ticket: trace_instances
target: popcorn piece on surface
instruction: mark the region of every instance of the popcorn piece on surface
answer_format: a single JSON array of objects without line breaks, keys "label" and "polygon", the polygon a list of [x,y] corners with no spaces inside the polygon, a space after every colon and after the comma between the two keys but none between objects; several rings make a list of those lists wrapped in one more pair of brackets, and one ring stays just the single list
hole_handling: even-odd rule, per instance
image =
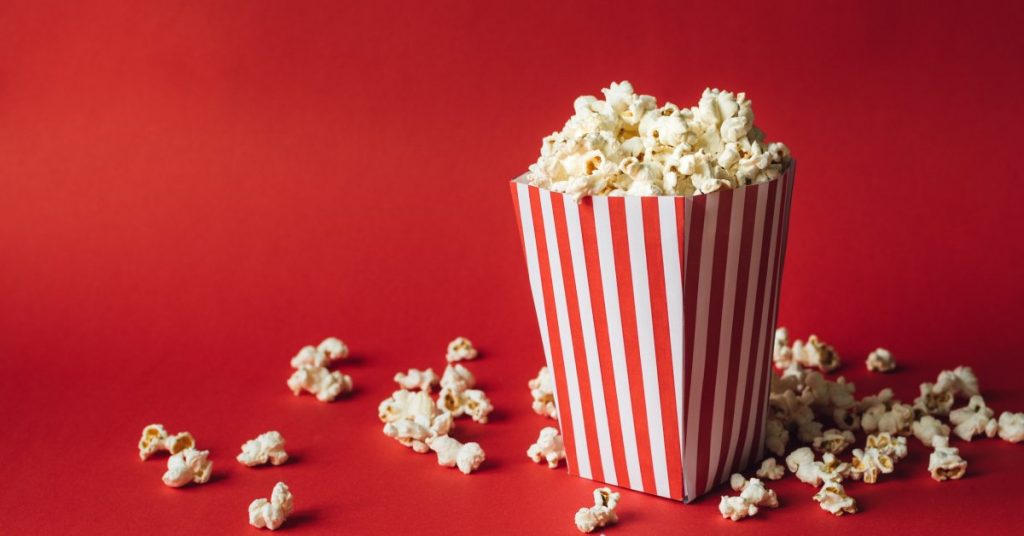
[{"label": "popcorn piece on surface", "polygon": [[840,482],[834,481],[826,481],[824,485],[820,490],[813,498],[819,504],[822,509],[834,515],[839,516],[849,513],[850,514],[857,513],[858,509],[856,501],[847,495],[843,486]]},{"label": "popcorn piece on surface", "polygon": [[816,486],[821,485],[821,475],[818,466],[816,465],[813,451],[808,447],[802,447],[795,450],[786,457],[786,465],[791,472],[802,482]]},{"label": "popcorn piece on surface", "polygon": [[563,439],[557,428],[551,427],[546,427],[542,429],[536,442],[528,448],[527,453],[528,457],[536,463],[540,463],[543,460],[547,462],[549,468],[555,469],[561,460],[565,458],[565,451]]},{"label": "popcorn piece on surface", "polygon": [[790,159],[788,148],[779,143],[764,143],[763,132],[753,125],[754,116],[751,103],[743,94],[706,88],[696,107],[681,109],[669,102],[659,108],[653,96],[634,94],[632,84],[621,82],[602,90],[605,100],[583,95],[574,102],[574,114],[561,130],[544,138],[538,160],[530,166],[526,177],[530,184],[567,194],[576,199],[590,195],[696,195],[768,181],[780,176]]},{"label": "popcorn piece on surface", "polygon": [[774,491],[767,489],[761,480],[754,478],[747,480],[740,474],[733,474],[730,479],[732,490],[741,492],[738,497],[721,496],[719,510],[723,517],[735,521],[754,515],[762,508],[778,508],[778,500]]},{"label": "popcorn piece on surface", "polygon": [[866,439],[866,448],[871,449],[873,448],[897,461],[906,457],[908,450],[905,437],[897,436],[884,432],[878,434],[868,435]]},{"label": "popcorn piece on surface", "polygon": [[274,531],[281,526],[294,509],[293,497],[287,485],[282,482],[278,482],[273,489],[270,501],[264,498],[254,500],[248,507],[249,524],[257,528],[266,528]]},{"label": "popcorn piece on surface", "polygon": [[805,367],[812,368],[816,368],[824,372],[831,372],[837,369],[841,363],[840,357],[833,347],[819,340],[817,336],[812,334],[808,339],[806,344],[799,340],[795,341],[792,348],[793,360]]},{"label": "popcorn piece on surface", "polygon": [[880,474],[888,474],[893,472],[894,468],[894,461],[890,456],[885,454],[878,449],[869,447],[864,450],[858,449],[853,449],[853,459],[851,463],[851,476],[856,480],[862,480],[866,483],[876,483]]},{"label": "popcorn piece on surface", "polygon": [[351,392],[353,386],[351,377],[343,374],[338,371],[331,371],[322,366],[312,365],[301,365],[287,381],[288,386],[297,397],[304,390],[315,395],[318,400],[324,402],[332,401],[341,394]]},{"label": "popcorn piece on surface", "polygon": [[972,395],[967,406],[951,411],[949,415],[950,423],[954,425],[953,433],[965,441],[971,441],[975,435],[985,434],[989,437],[994,437],[998,431],[998,423],[993,417],[995,412],[986,405],[983,398],[979,395]]},{"label": "popcorn piece on surface", "polygon": [[861,416],[861,427],[866,434],[878,432],[903,435],[909,434],[911,426],[914,420],[914,412],[912,407],[891,399],[891,390],[885,389],[887,401],[879,401],[865,410]]},{"label": "popcorn piece on surface", "polygon": [[470,416],[475,422],[486,423],[489,415],[493,410],[493,406],[489,399],[483,391],[474,389],[469,389],[458,391],[447,388],[442,388],[437,401],[437,407],[442,410],[450,412],[455,417],[466,415]]},{"label": "popcorn piece on surface", "polygon": [[291,360],[291,366],[297,370],[305,366],[327,367],[333,362],[347,358],[349,354],[349,349],[341,340],[334,337],[329,337],[325,339],[316,347],[309,345],[302,348]]},{"label": "popcorn piece on surface", "polygon": [[855,441],[855,437],[853,433],[847,430],[841,430],[833,428],[825,431],[819,436],[813,439],[813,449],[818,452],[826,452],[834,454],[838,454],[844,451]]},{"label": "popcorn piece on surface", "polygon": [[427,446],[437,454],[439,466],[456,467],[466,475],[478,469],[485,460],[485,453],[478,443],[472,442],[464,444],[447,435],[439,435],[426,440]]},{"label": "popcorn piece on surface", "polygon": [[449,363],[465,360],[471,360],[476,358],[478,353],[469,339],[460,336],[450,342],[447,348],[446,358]]},{"label": "popcorn piece on surface", "polygon": [[948,437],[950,433],[950,427],[930,415],[926,415],[912,424],[912,434],[916,437],[925,445],[931,447],[934,436],[940,436]]},{"label": "popcorn piece on surface", "polygon": [[841,461],[832,453],[827,452],[823,454],[822,462],[816,462],[814,466],[818,469],[819,477],[824,482],[834,481],[840,482],[850,475],[851,469],[850,464]]},{"label": "popcorn piece on surface", "polygon": [[734,521],[738,521],[746,517],[756,515],[759,510],[757,506],[746,502],[741,496],[721,496],[719,507],[720,512],[724,518]]},{"label": "popcorn piece on surface", "polygon": [[891,352],[883,348],[877,348],[868,355],[866,362],[867,370],[875,372],[889,372],[895,369],[896,365]]},{"label": "popcorn piece on surface", "polygon": [[1001,413],[997,422],[998,426],[998,434],[1001,439],[1014,443],[1021,442],[1024,438],[1024,412],[1013,412],[1005,411]]},{"label": "popcorn piece on surface", "polygon": [[172,435],[168,435],[164,427],[160,424],[152,424],[145,427],[142,433],[139,443],[139,452],[141,460],[146,460],[155,453],[164,451],[168,452],[172,455],[176,454],[188,448],[193,448],[195,445],[195,441],[192,435],[187,432],[182,432]]},{"label": "popcorn piece on surface", "polygon": [[475,387],[475,378],[471,372],[464,366],[456,363],[457,364],[449,364],[446,368],[441,378],[440,383],[441,388],[456,391],[463,391]]},{"label": "popcorn piece on surface", "polygon": [[794,364],[793,359],[793,353],[790,345],[787,328],[783,327],[778,327],[775,332],[774,338],[773,361],[776,367],[780,369],[785,369]]},{"label": "popcorn piece on surface", "polygon": [[261,465],[269,462],[273,465],[281,465],[288,459],[288,455],[284,448],[285,440],[278,431],[269,431],[247,441],[241,447],[241,452],[236,459],[245,466],[252,466]]},{"label": "popcorn piece on surface", "polygon": [[978,380],[971,367],[959,366],[951,371],[946,369],[940,373],[935,383],[935,389],[943,392],[950,391],[953,395],[962,394],[967,397],[972,397],[980,394]]},{"label": "popcorn piece on surface", "polygon": [[383,431],[384,435],[395,439],[405,446],[409,447],[414,451],[418,453],[427,453],[430,449],[426,442],[435,435],[429,426],[410,419],[404,419],[393,422],[389,422],[384,425]]},{"label": "popcorn piece on surface", "polygon": [[209,480],[212,470],[212,462],[208,459],[209,451],[200,451],[193,448],[188,448],[168,458],[168,468],[162,478],[163,482],[170,487],[181,487],[190,483],[203,484]]},{"label": "popcorn piece on surface", "polygon": [[950,390],[939,390],[935,384],[926,382],[919,385],[920,394],[914,401],[913,407],[915,411],[921,414],[936,416],[947,416],[954,402],[954,391]]},{"label": "popcorn piece on surface", "polygon": [[779,480],[785,475],[785,467],[777,463],[775,457],[770,457],[763,460],[759,468],[756,472],[756,476],[763,479],[772,480]]},{"label": "popcorn piece on surface", "polygon": [[620,497],[619,492],[613,492],[610,488],[604,487],[595,489],[594,494],[594,506],[589,508],[582,508],[576,513],[574,521],[579,531],[585,533],[589,533],[597,529],[617,522],[617,515],[615,511]]},{"label": "popcorn piece on surface", "polygon": [[789,440],[789,433],[780,420],[772,418],[768,418],[766,422],[766,448],[772,453],[778,456],[782,456],[785,452],[785,448]]},{"label": "popcorn piece on surface", "polygon": [[928,469],[933,479],[939,481],[961,478],[965,473],[968,463],[959,456],[959,450],[948,445],[949,438],[945,436],[934,436],[932,440],[932,445],[935,449],[930,455]]},{"label": "popcorn piece on surface", "polygon": [[424,370],[411,368],[405,373],[399,372],[394,376],[394,380],[402,389],[409,390],[419,390],[431,392],[434,386],[438,384],[439,378],[431,367]]},{"label": "popcorn piece on surface", "polygon": [[554,397],[554,385],[553,378],[548,368],[545,366],[540,369],[536,377],[528,382],[533,400],[532,407],[533,411],[539,415],[555,419],[557,419],[557,412]]}]

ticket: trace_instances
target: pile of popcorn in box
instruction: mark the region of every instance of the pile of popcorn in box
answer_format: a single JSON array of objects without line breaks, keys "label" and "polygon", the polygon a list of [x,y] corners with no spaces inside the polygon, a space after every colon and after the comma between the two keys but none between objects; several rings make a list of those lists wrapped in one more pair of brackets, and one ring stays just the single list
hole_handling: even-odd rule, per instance
[{"label": "pile of popcorn in box", "polygon": [[[966,442],[983,435],[1015,443],[1024,441],[1024,414],[1005,411],[998,415],[986,404],[972,369],[963,366],[941,372],[935,381],[920,384],[920,395],[909,404],[896,399],[890,388],[857,400],[854,385],[840,376],[833,381],[825,376],[841,366],[838,352],[815,336],[791,342],[786,328],[776,330],[773,359],[777,373],[771,377],[765,448],[774,456],[763,459],[752,478],[733,473],[729,485],[738,495],[722,496],[718,508],[724,518],[737,521],[779,506],[778,496],[764,483],[781,479],[788,472],[817,491],[811,497],[824,510],[836,516],[858,512],[857,500],[847,494],[843,483],[850,479],[876,484],[907,456],[909,435],[931,450],[927,471],[937,482],[962,478],[968,463],[950,443],[952,437]],[[525,176],[530,184],[579,198],[591,195],[698,195],[778,179],[791,157],[782,143],[768,143],[755,125],[751,101],[742,93],[706,89],[696,107],[680,108],[669,102],[659,107],[653,97],[635,94],[628,81],[603,89],[604,101],[587,95],[574,101],[575,112],[563,129],[544,138],[540,157]],[[452,436],[460,417],[485,424],[494,407],[484,391],[476,388],[476,377],[464,364],[480,355],[470,340],[459,336],[447,346],[445,369],[440,376],[431,368],[406,370],[393,376],[398,388],[377,406],[384,434],[417,454],[434,453],[439,466],[454,467],[468,475],[479,469],[487,457],[478,442],[462,442]],[[296,395],[307,392],[323,403],[352,391],[352,378],[330,367],[350,355],[346,343],[331,336],[316,346],[304,346],[290,362],[294,370],[286,385]],[[161,451],[169,454],[162,482],[171,487],[208,483],[213,470],[208,451],[197,449],[194,437],[187,432],[169,434],[161,424],[145,426],[138,447],[143,461]],[[268,498],[255,499],[247,509],[251,526],[273,530],[281,527],[295,507],[288,485],[278,481]],[[573,517],[577,529],[586,533],[616,523],[620,494],[604,486],[593,491],[594,505],[580,508]],[[244,443],[236,460],[245,466],[280,465],[289,460],[282,435],[270,430]],[[525,452],[530,461],[557,469],[566,454],[559,428],[547,425]],[[528,384],[534,413],[557,420],[552,373],[544,366]],[[879,347],[865,359],[868,371],[888,373],[897,367],[891,352]],[[867,435],[862,448],[853,448],[859,431]]]}]

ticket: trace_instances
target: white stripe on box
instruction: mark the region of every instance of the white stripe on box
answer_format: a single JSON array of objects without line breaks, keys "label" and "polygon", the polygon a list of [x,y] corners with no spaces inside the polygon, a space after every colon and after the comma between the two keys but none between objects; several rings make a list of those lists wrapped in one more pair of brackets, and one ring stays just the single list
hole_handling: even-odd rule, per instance
[{"label": "white stripe on box", "polygon": [[658,495],[666,496],[670,495],[659,385],[657,371],[657,359],[654,340],[654,331],[646,254],[646,247],[643,222],[642,201],[640,197],[630,196],[625,198],[625,208],[628,238],[628,247],[633,283],[633,289],[641,367],[641,376],[643,382],[652,460],[656,491]]},{"label": "white stripe on box", "polygon": [[561,340],[567,390],[571,415],[577,460],[580,476],[588,479],[592,477],[589,461],[588,448],[584,427],[584,417],[582,409],[580,392],[575,365],[574,351],[566,299],[565,285],[562,276],[560,255],[557,243],[557,237],[552,210],[551,192],[543,189],[540,193],[541,209],[545,226],[545,231],[551,274],[559,336]]},{"label": "white stripe on box", "polygon": [[617,279],[614,257],[608,201],[606,197],[594,197],[595,232],[597,240],[611,355],[619,410],[622,435],[630,487],[644,492],[631,403],[629,382],[626,364],[621,318],[619,307]]},{"label": "white stripe on box", "polygon": [[729,377],[729,370],[733,359],[731,344],[737,276],[740,253],[744,207],[743,191],[733,191],[729,225],[727,229],[728,239],[722,311],[719,327],[718,365],[716,375],[716,385],[712,427],[711,447],[709,451],[709,476],[705,492],[718,483],[722,475],[718,471],[718,464],[726,447],[723,435],[728,390],[727,385],[737,379]]},{"label": "white stripe on box", "polygon": [[[526,255],[526,260],[530,284],[540,331],[542,344],[548,369],[553,375],[553,366],[551,349],[548,334],[548,322],[545,308],[541,281],[536,239],[529,193],[529,186],[522,184],[517,184],[517,191],[522,229]],[[557,400],[557,394],[555,394],[557,408],[562,401]]]},{"label": "white stripe on box", "polygon": [[701,400],[703,392],[704,367],[707,353],[706,342],[711,285],[710,281],[713,269],[718,203],[719,196],[708,196],[705,200],[704,222],[700,256],[700,268],[698,279],[697,297],[695,319],[691,319],[695,324],[692,365],[688,410],[686,459],[688,460],[684,470],[687,490],[699,493],[696,487],[696,473],[698,464],[705,464],[707,460],[698,460],[698,447],[703,434],[699,427],[701,412]]},{"label": "white stripe on box", "polygon": [[[781,292],[782,260],[785,252],[781,249],[784,231],[783,226],[787,216],[788,176],[784,176],[778,180],[779,191],[777,198],[781,206],[776,215],[776,238],[779,242],[778,247],[779,253],[775,261],[773,285],[774,293],[770,304],[771,320],[769,326],[769,337],[773,340],[773,335],[777,325],[778,302]],[[758,459],[762,458],[764,454],[764,443],[763,439],[758,447]],[[770,370],[769,375],[765,378],[764,387],[766,393],[770,385]],[[767,419],[763,419],[761,437],[764,438]],[[775,252],[774,239],[773,241],[773,253]]]},{"label": "white stripe on box", "polygon": [[571,256],[579,305],[580,318],[595,417],[599,451],[605,482],[617,486],[617,481],[612,451],[604,392],[596,339],[595,325],[592,311],[587,268],[580,224],[579,205],[569,196],[563,196]]},{"label": "white stripe on box", "polygon": [[[731,468],[738,452],[749,453],[747,446],[753,442],[753,421],[757,418],[750,411],[750,394],[746,388],[749,371],[752,333],[754,329],[753,321],[757,287],[757,277],[760,270],[760,259],[763,233],[758,232],[764,217],[767,201],[767,190],[757,187],[756,192],[754,223],[752,227],[752,239],[750,249],[750,261],[747,274],[747,291],[744,302],[744,312],[742,328],[742,339],[740,351],[741,361],[738,388],[739,397],[736,402],[733,424],[732,436],[738,440],[743,417],[748,416],[748,429],[745,436],[745,443],[740,446],[735,440],[730,448],[726,466]],[[740,467],[746,467],[749,459],[741,457]]]},{"label": "white stripe on box", "polygon": [[679,435],[679,446],[683,445],[682,407],[684,378],[683,355],[683,313],[682,274],[680,260],[680,241],[677,221],[675,199],[671,197],[659,197],[659,205],[662,251],[670,338],[676,406],[676,417]]}]

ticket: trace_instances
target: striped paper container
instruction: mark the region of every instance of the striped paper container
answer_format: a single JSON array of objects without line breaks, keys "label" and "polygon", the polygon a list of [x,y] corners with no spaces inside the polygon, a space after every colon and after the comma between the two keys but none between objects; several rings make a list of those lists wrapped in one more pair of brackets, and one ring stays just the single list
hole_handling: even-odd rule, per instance
[{"label": "striped paper container", "polygon": [[588,197],[577,203],[571,197],[528,185],[520,176],[511,185],[545,357],[554,378],[556,403],[570,474],[686,502],[700,496],[735,473],[762,459],[770,366],[795,167],[792,163],[779,180],[695,197]]}]

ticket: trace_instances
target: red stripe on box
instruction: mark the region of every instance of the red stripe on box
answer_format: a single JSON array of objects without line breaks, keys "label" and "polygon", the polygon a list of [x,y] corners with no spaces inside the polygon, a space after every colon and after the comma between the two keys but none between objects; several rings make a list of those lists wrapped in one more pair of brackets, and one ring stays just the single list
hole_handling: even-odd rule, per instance
[{"label": "red stripe on box", "polygon": [[[575,366],[576,384],[580,390],[575,394],[581,401],[583,414],[581,419],[587,444],[589,474],[581,470],[581,476],[601,481],[604,479],[599,452],[593,399],[591,393],[589,375],[581,324],[581,314],[569,239],[569,233],[567,229],[567,213],[563,199],[558,197],[553,197],[552,202],[553,217],[558,246],[560,252],[561,270],[568,311],[570,333],[572,338],[573,360]],[[572,203],[570,198],[564,198]],[[567,370],[567,374],[574,372]]]},{"label": "red stripe on box", "polygon": [[530,187],[530,200],[534,231],[536,238],[538,260],[540,268],[540,277],[543,290],[544,306],[547,318],[547,328],[552,357],[552,372],[556,389],[556,406],[561,430],[566,447],[566,462],[570,473],[579,474],[577,459],[577,447],[573,430],[564,364],[561,341],[556,321],[550,317],[555,313],[554,295],[545,228],[540,203],[541,190]]},{"label": "red stripe on box", "polygon": [[626,354],[627,371],[632,409],[634,420],[637,452],[640,462],[641,476],[644,491],[656,490],[654,479],[652,458],[640,360],[633,287],[633,277],[628,248],[628,231],[626,219],[624,198],[609,198],[608,203],[617,278],[622,331]]},{"label": "red stripe on box", "polygon": [[674,498],[682,498],[682,469],[679,439],[679,428],[672,365],[671,344],[668,327],[669,323],[664,264],[661,225],[660,202],[658,198],[652,197],[642,199],[644,229],[652,323],[654,327],[654,342],[662,421],[669,485],[669,495]]},{"label": "red stripe on box", "polygon": [[704,228],[704,220],[707,207],[707,197],[689,198],[684,201],[686,207],[685,211],[684,242],[685,246],[683,295],[684,301],[684,387],[683,397],[684,457],[684,494],[689,501],[696,497],[695,484],[696,469],[699,463],[695,448],[700,437],[699,418],[694,402],[700,399],[696,396],[701,381],[693,379],[696,367],[695,356],[696,324],[695,320],[698,298],[697,290],[700,283],[700,267]]},{"label": "red stripe on box", "polygon": [[[600,262],[597,249],[597,239],[594,204],[592,199],[588,202],[580,205],[580,222],[585,259],[588,273],[588,282],[595,326],[598,360],[600,364],[601,374],[614,468],[614,474],[618,482],[626,482],[628,487],[639,487],[641,482],[629,482],[625,454],[621,419],[618,407],[620,394],[616,390],[609,337],[609,329]],[[606,467],[605,474],[612,473]]]}]

